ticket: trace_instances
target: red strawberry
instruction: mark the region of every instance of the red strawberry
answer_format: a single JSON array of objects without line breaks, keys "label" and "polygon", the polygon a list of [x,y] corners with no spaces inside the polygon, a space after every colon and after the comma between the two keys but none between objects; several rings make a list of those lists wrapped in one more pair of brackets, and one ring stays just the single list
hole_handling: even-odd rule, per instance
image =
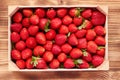
[{"label": "red strawberry", "polygon": [[46,44],[44,46],[45,50],[46,50],[50,51],[52,48],[53,42],[51,41],[46,41]]},{"label": "red strawberry", "polygon": [[22,25],[19,23],[15,23],[11,24],[11,31],[18,32],[20,32],[22,28]]},{"label": "red strawberry", "polygon": [[74,62],[71,58],[67,58],[64,63],[64,67],[69,69],[70,68],[76,67],[75,66]]},{"label": "red strawberry", "polygon": [[82,17],[85,18],[90,18],[92,15],[92,10],[90,9],[85,9],[82,13]]},{"label": "red strawberry", "polygon": [[57,58],[59,61],[59,62],[63,62],[67,59],[67,55],[64,53],[60,53]]},{"label": "red strawberry", "polygon": [[37,32],[36,39],[37,43],[42,44],[42,45],[46,44],[46,39],[44,33],[40,32],[38,34]]},{"label": "red strawberry", "polygon": [[69,53],[72,49],[72,48],[67,42],[65,45],[64,43],[61,47],[61,49],[64,53],[69,54]]},{"label": "red strawberry", "polygon": [[95,34],[94,30],[88,30],[86,34],[86,39],[89,40],[94,40],[96,36],[96,32]]},{"label": "red strawberry", "polygon": [[98,45],[103,45],[104,46],[106,44],[105,39],[101,36],[97,36],[96,40],[95,38],[95,43]]},{"label": "red strawberry", "polygon": [[78,41],[75,35],[73,34],[71,34],[68,39],[68,43],[73,46],[74,46],[78,45]]},{"label": "red strawberry", "polygon": [[91,29],[93,27],[92,23],[88,20],[85,20],[83,24],[84,24],[84,28],[87,29]]},{"label": "red strawberry", "polygon": [[57,59],[53,59],[50,63],[50,65],[49,63],[50,68],[54,69],[59,68],[60,64],[60,63]]},{"label": "red strawberry", "polygon": [[62,22],[61,19],[57,18],[55,18],[51,20],[50,23],[50,27],[53,29],[57,29],[61,26]]},{"label": "red strawberry", "polygon": [[24,41],[20,41],[16,43],[15,47],[16,49],[21,51],[25,49],[26,47],[26,45]]},{"label": "red strawberry", "polygon": [[94,11],[91,18],[91,21],[93,25],[98,26],[105,24],[105,22],[106,18],[104,14],[98,11]]},{"label": "red strawberry", "polygon": [[97,51],[97,55],[102,56],[104,57],[105,55],[105,49],[103,48],[98,50]]},{"label": "red strawberry", "polygon": [[75,17],[77,13],[77,9],[76,8],[72,8],[69,10],[69,14],[71,17]]},{"label": "red strawberry", "polygon": [[67,13],[67,9],[63,8],[61,8],[57,10],[57,16],[61,18],[63,18]]},{"label": "red strawberry", "polygon": [[83,51],[83,55],[82,58],[88,62],[91,62],[92,60],[92,56],[89,52],[85,51]]},{"label": "red strawberry", "polygon": [[32,58],[28,58],[26,61],[26,68],[29,69],[33,69],[34,68],[33,63],[30,62],[32,62]]},{"label": "red strawberry", "polygon": [[81,17],[74,17],[73,22],[76,26],[78,26],[82,24],[82,22],[83,18]]},{"label": "red strawberry", "polygon": [[45,30],[45,28],[48,22],[48,19],[44,18],[41,18],[39,22],[39,26],[40,30]]},{"label": "red strawberry", "polygon": [[22,25],[25,27],[29,27],[30,25],[30,23],[29,18],[24,18],[22,21]]},{"label": "red strawberry", "polygon": [[84,29],[80,29],[82,30],[78,30],[75,34],[77,38],[81,38],[85,36],[87,31]]},{"label": "red strawberry", "polygon": [[15,43],[19,41],[20,39],[20,35],[16,32],[12,32],[11,35],[11,41]]},{"label": "red strawberry", "polygon": [[25,28],[23,28],[20,33],[20,38],[21,36],[22,40],[26,40],[29,36],[28,30]]},{"label": "red strawberry", "polygon": [[39,29],[39,27],[37,26],[31,25],[28,29],[29,34],[33,36],[34,36],[38,33]]},{"label": "red strawberry", "polygon": [[86,49],[87,47],[87,42],[86,38],[80,38],[82,39],[78,39],[78,46],[76,46],[80,49]]},{"label": "red strawberry", "polygon": [[33,54],[36,56],[42,56],[44,54],[45,50],[45,48],[41,46],[36,46],[33,51]]},{"label": "red strawberry", "polygon": [[67,36],[63,34],[57,34],[55,38],[55,42],[57,45],[61,45],[65,43],[67,39]]},{"label": "red strawberry", "polygon": [[29,37],[26,41],[26,43],[27,47],[32,49],[37,45],[36,41],[34,37]]},{"label": "red strawberry", "polygon": [[26,67],[25,62],[24,60],[18,60],[16,61],[16,65],[17,65],[19,69],[24,69]]},{"label": "red strawberry", "polygon": [[28,48],[25,49],[21,52],[22,58],[23,59],[25,60],[31,57],[32,57],[32,50]]},{"label": "red strawberry", "polygon": [[44,35],[46,35],[46,39],[51,40],[53,40],[55,38],[56,34],[55,30],[51,29]]},{"label": "red strawberry", "polygon": [[46,14],[48,18],[53,19],[56,15],[56,11],[53,9],[48,9],[47,13]]},{"label": "red strawberry", "polygon": [[72,19],[69,15],[65,15],[67,16],[64,16],[62,20],[63,22],[63,24],[68,25],[72,23]]},{"label": "red strawberry", "polygon": [[32,16],[33,12],[32,13],[32,9],[26,8],[27,9],[23,9],[23,11],[22,11],[24,16],[27,17],[28,17]]},{"label": "red strawberry", "polygon": [[39,8],[35,10],[35,14],[40,18],[43,18],[45,15],[45,10],[41,8]]},{"label": "red strawberry", "polygon": [[71,52],[70,51],[70,56],[74,59],[80,58],[82,55],[82,51],[81,50],[77,48],[73,48]]},{"label": "red strawberry", "polygon": [[97,35],[101,36],[105,35],[106,31],[105,33],[105,30],[103,26],[97,26],[94,28],[94,32],[95,31]]},{"label": "red strawberry", "polygon": [[82,69],[89,68],[90,67],[88,63],[84,60],[80,59],[78,59],[77,62],[78,62],[77,67]]},{"label": "red strawberry", "polygon": [[55,44],[54,44],[52,48],[52,52],[54,55],[58,55],[61,51],[61,50],[60,46],[59,46]]},{"label": "red strawberry", "polygon": [[67,34],[69,31],[67,26],[65,25],[61,25],[60,30],[59,28],[59,33],[62,34]]},{"label": "red strawberry", "polygon": [[71,24],[68,26],[69,32],[76,32],[77,30],[77,28],[75,24]]},{"label": "red strawberry", "polygon": [[12,18],[14,22],[18,23],[21,22],[22,18],[22,14],[20,12],[16,12],[13,16],[13,18]]},{"label": "red strawberry", "polygon": [[34,25],[38,24],[39,22],[39,17],[36,15],[32,15],[30,18],[30,23]]},{"label": "red strawberry", "polygon": [[91,53],[96,53],[98,47],[96,43],[93,41],[89,41],[87,47],[87,51]]},{"label": "red strawberry", "polygon": [[104,58],[100,56],[96,55],[94,55],[92,60],[92,64],[96,67],[102,64],[104,60]]},{"label": "red strawberry", "polygon": [[48,51],[46,51],[43,55],[43,59],[47,62],[51,62],[52,61],[54,56],[52,52]]},{"label": "red strawberry", "polygon": [[19,51],[15,49],[14,48],[11,52],[11,55],[12,59],[17,60],[21,59],[21,55],[20,51]]}]

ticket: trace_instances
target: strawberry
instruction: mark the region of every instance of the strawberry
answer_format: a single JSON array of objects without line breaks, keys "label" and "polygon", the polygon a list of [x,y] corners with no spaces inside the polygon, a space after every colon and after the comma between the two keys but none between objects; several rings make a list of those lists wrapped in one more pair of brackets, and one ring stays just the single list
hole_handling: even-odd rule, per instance
[{"label": "strawberry", "polygon": [[50,27],[53,29],[57,29],[61,26],[62,22],[60,18],[53,18],[50,22]]},{"label": "strawberry", "polygon": [[39,22],[39,26],[40,30],[45,30],[45,28],[48,22],[48,19],[44,18],[41,18]]},{"label": "strawberry", "polygon": [[94,55],[92,60],[92,64],[96,67],[102,64],[104,60],[104,58],[100,56],[96,55]]},{"label": "strawberry", "polygon": [[11,35],[11,41],[15,43],[19,41],[20,39],[20,35],[16,32],[12,32]]},{"label": "strawberry", "polygon": [[33,51],[34,56],[42,56],[44,54],[45,50],[45,48],[41,46],[36,46]]},{"label": "strawberry", "polygon": [[75,24],[71,24],[68,26],[69,32],[76,32],[77,30],[77,28]]},{"label": "strawberry", "polygon": [[14,22],[18,23],[22,21],[22,14],[20,12],[16,12],[13,16],[12,18]]},{"label": "strawberry", "polygon": [[105,35],[106,31],[105,33],[105,30],[103,26],[97,26],[94,28],[94,32],[95,31],[97,35],[101,36]]},{"label": "strawberry", "polygon": [[28,30],[25,28],[23,28],[20,33],[20,36],[22,40],[26,40],[29,36]]},{"label": "strawberry", "polygon": [[75,35],[76,34],[71,34],[68,39],[68,43],[73,46],[74,46],[78,45],[78,41]]},{"label": "strawberry", "polygon": [[53,9],[48,9],[48,11],[46,13],[47,17],[51,19],[53,19],[56,15],[56,11]]},{"label": "strawberry", "polygon": [[78,12],[76,8],[72,8],[69,10],[69,14],[71,17],[75,17],[77,13]]},{"label": "strawberry", "polygon": [[28,58],[26,61],[26,68],[29,69],[33,69],[34,68],[33,63],[30,62],[32,62],[32,58]]},{"label": "strawberry", "polygon": [[73,22],[76,26],[78,26],[82,24],[83,18],[81,17],[74,17]]},{"label": "strawberry", "polygon": [[46,44],[44,46],[45,50],[51,51],[53,44],[53,42],[51,41],[46,41]]},{"label": "strawberry", "polygon": [[98,47],[96,43],[93,41],[89,41],[87,47],[87,51],[91,53],[96,53]]},{"label": "strawberry", "polygon": [[45,10],[41,8],[39,8],[35,10],[35,14],[40,18],[43,18],[45,15]]},{"label": "strawberry", "polygon": [[16,32],[20,32],[22,28],[22,25],[19,23],[15,23],[11,24],[11,31]]},{"label": "strawberry", "polygon": [[84,60],[80,59],[78,59],[77,62],[77,64],[78,62],[77,67],[82,69],[89,68],[90,67],[88,63]]},{"label": "strawberry", "polygon": [[21,59],[21,55],[20,51],[19,51],[15,49],[14,48],[11,52],[11,55],[12,59],[17,60]]},{"label": "strawberry", "polygon": [[57,58],[59,62],[63,62],[67,59],[67,55],[64,53],[60,53],[57,57]]},{"label": "strawberry", "polygon": [[36,39],[37,43],[42,44],[42,45],[46,44],[46,38],[44,34],[45,33],[40,32],[38,34],[37,32]]},{"label": "strawberry", "polygon": [[64,25],[68,25],[72,23],[72,18],[68,15],[67,15],[63,17],[62,21]]},{"label": "strawberry", "polygon": [[36,15],[32,15],[30,18],[30,23],[34,25],[38,24],[39,22],[39,17]]},{"label": "strawberry", "polygon": [[70,58],[67,58],[64,63],[64,67],[69,69],[75,67],[74,61]]},{"label": "strawberry", "polygon": [[31,25],[28,29],[29,34],[33,36],[34,36],[38,33],[39,29],[39,27],[37,26]]},{"label": "strawberry", "polygon": [[72,47],[67,43],[66,43],[62,45],[61,48],[61,49],[64,53],[69,54],[69,53],[72,49]]},{"label": "strawberry", "polygon": [[15,48],[20,51],[24,50],[26,47],[26,45],[24,41],[20,41],[15,44]]},{"label": "strawberry", "polygon": [[55,43],[58,45],[62,45],[66,42],[67,38],[67,36],[63,34],[57,34],[55,38]]},{"label": "strawberry", "polygon": [[67,9],[63,8],[59,8],[58,10],[57,8],[57,16],[61,18],[63,18],[67,13]]},{"label": "strawberry", "polygon": [[33,12],[32,13],[32,9],[26,8],[27,9],[23,9],[23,11],[22,11],[24,16],[27,17],[28,17],[32,16]]},{"label": "strawberry", "polygon": [[26,67],[25,62],[24,60],[20,59],[21,60],[17,60],[16,63],[17,67],[20,69],[24,69]]},{"label": "strawberry", "polygon": [[83,49],[83,54],[82,58],[88,62],[91,62],[92,60],[92,55],[88,52],[84,50]]},{"label": "strawberry", "polygon": [[90,9],[86,9],[81,13],[83,14],[81,14],[83,18],[90,18],[92,15],[92,10]]},{"label": "strawberry", "polygon": [[103,57],[105,56],[105,49],[103,48],[99,49],[98,49],[96,54]]},{"label": "strawberry", "polygon": [[104,14],[98,11],[94,11],[91,17],[91,21],[93,25],[98,26],[105,24],[105,22],[106,18]]},{"label": "strawberry", "polygon": [[29,27],[30,25],[30,23],[29,18],[24,18],[22,21],[22,25],[25,27]]},{"label": "strawberry", "polygon": [[50,65],[49,63],[50,68],[54,69],[59,68],[60,64],[60,63],[57,59],[53,59],[50,63]]},{"label": "strawberry", "polygon": [[32,50],[28,48],[24,49],[21,53],[22,57],[22,59],[26,60],[31,57],[32,57]]},{"label": "strawberry", "polygon": [[84,29],[80,29],[82,30],[78,30],[75,34],[77,38],[81,38],[85,36],[87,31]]},{"label": "strawberry", "polygon": [[95,43],[98,45],[103,45],[104,46],[106,44],[105,39],[101,36],[97,36],[95,40]]},{"label": "strawberry", "polygon": [[82,51],[81,50],[77,48],[73,48],[71,52],[70,51],[70,55],[73,59],[77,59],[81,57],[82,55]]},{"label": "strawberry", "polygon": [[87,47],[87,42],[86,38],[80,38],[82,39],[78,39],[78,46],[76,46],[80,49],[86,49]]},{"label": "strawberry", "polygon": [[61,25],[60,30],[59,28],[59,33],[62,34],[67,34],[69,31],[67,26],[65,25]]},{"label": "strawberry", "polygon": [[61,51],[61,50],[60,46],[59,46],[55,44],[54,44],[52,48],[52,52],[54,55],[58,55]]},{"label": "strawberry", "polygon": [[47,62],[51,62],[52,61],[54,56],[52,52],[48,51],[46,51],[43,55],[43,59]]},{"label": "strawberry", "polygon": [[26,43],[27,47],[32,49],[37,45],[36,41],[34,37],[29,37],[26,41]]},{"label": "strawberry", "polygon": [[86,39],[90,41],[90,40],[94,40],[96,36],[96,32],[95,34],[94,30],[90,30],[92,29],[88,30],[87,29],[86,38]]},{"label": "strawberry", "polygon": [[47,40],[53,40],[55,38],[56,34],[55,30],[51,29],[45,34]]}]

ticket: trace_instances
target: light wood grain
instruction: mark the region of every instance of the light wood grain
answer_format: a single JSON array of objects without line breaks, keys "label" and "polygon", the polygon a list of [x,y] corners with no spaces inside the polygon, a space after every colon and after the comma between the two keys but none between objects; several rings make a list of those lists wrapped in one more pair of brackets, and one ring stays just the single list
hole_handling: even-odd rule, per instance
[{"label": "light wood grain", "polygon": [[31,72],[33,73],[27,72],[10,72],[6,71],[8,70],[8,42],[7,44],[8,36],[8,30],[7,32],[8,26],[7,27],[8,23],[8,5],[58,5],[57,0],[21,0],[0,0],[0,80],[42,80],[46,79],[51,80],[56,79],[58,80],[64,78],[64,80],[68,80],[67,79],[71,80],[75,79],[73,80],[120,80],[120,19],[120,0],[63,0],[63,4],[65,5],[86,4],[92,5],[93,4],[104,5],[108,5],[109,7],[108,23],[109,27],[109,47],[109,55],[110,65],[110,69],[109,71],[91,72]]}]

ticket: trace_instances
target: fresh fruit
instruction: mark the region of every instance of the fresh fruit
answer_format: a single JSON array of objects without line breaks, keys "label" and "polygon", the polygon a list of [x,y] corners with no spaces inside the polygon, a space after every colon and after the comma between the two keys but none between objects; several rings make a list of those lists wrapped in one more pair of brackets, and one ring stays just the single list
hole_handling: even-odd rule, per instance
[{"label": "fresh fruit", "polygon": [[90,9],[86,9],[81,13],[83,14],[81,14],[83,18],[90,18],[92,15],[92,10]]},{"label": "fresh fruit", "polygon": [[33,51],[34,56],[42,56],[44,54],[45,50],[45,48],[41,46],[36,46]]},{"label": "fresh fruit", "polygon": [[32,62],[32,58],[30,58],[26,60],[26,68],[29,69],[33,69],[34,68],[33,63],[30,62]]},{"label": "fresh fruit", "polygon": [[76,34],[71,34],[68,39],[68,43],[73,46],[77,46],[78,45],[78,41],[75,35]]},{"label": "fresh fruit", "polygon": [[52,52],[48,51],[46,51],[43,55],[43,59],[47,62],[51,62],[52,61],[54,56]]},{"label": "fresh fruit", "polygon": [[22,14],[20,12],[16,12],[13,16],[13,21],[17,23],[21,22],[22,20]]},{"label": "fresh fruit", "polygon": [[22,11],[24,16],[27,17],[28,17],[32,16],[33,12],[32,13],[32,9],[26,8],[27,9],[23,9],[23,11]]},{"label": "fresh fruit", "polygon": [[82,39],[78,39],[78,46],[76,46],[80,49],[86,49],[87,47],[87,42],[86,38],[80,38]]},{"label": "fresh fruit", "polygon": [[69,11],[69,15],[72,17],[79,17],[82,10],[83,12],[83,9],[81,8],[71,8]]},{"label": "fresh fruit", "polygon": [[70,45],[67,43],[66,43],[62,45],[61,48],[61,49],[64,53],[69,54],[72,49],[71,45]]},{"label": "fresh fruit", "polygon": [[32,49],[37,45],[36,41],[34,37],[29,37],[26,41],[26,45],[27,47]]},{"label": "fresh fruit", "polygon": [[103,48],[99,49],[98,49],[96,54],[103,57],[105,56],[105,49]]},{"label": "fresh fruit", "polygon": [[58,60],[57,59],[53,59],[50,63],[50,65],[49,63],[50,68],[54,69],[59,68],[60,64]]},{"label": "fresh fruit", "polygon": [[61,8],[57,10],[57,16],[61,18],[63,18],[67,13],[67,9],[63,8]]},{"label": "fresh fruit", "polygon": [[25,27],[29,27],[30,25],[30,23],[29,18],[24,18],[22,21],[22,25]]},{"label": "fresh fruit", "polygon": [[83,18],[81,17],[76,17],[73,19],[73,23],[77,26],[80,26],[82,23]]},{"label": "fresh fruit", "polygon": [[106,32],[105,31],[104,27],[102,26],[97,26],[94,28],[94,32],[95,31],[97,35],[102,36],[104,36]]},{"label": "fresh fruit", "polygon": [[88,52],[84,50],[83,51],[83,56],[82,57],[85,61],[90,62],[92,61],[92,55]]},{"label": "fresh fruit", "polygon": [[19,41],[20,39],[20,35],[16,32],[12,32],[11,35],[11,41],[15,43]]},{"label": "fresh fruit", "polygon": [[56,15],[56,11],[53,9],[49,9],[46,13],[47,17],[51,19],[53,19]]},{"label": "fresh fruit", "polygon": [[90,41],[95,39],[96,35],[97,34],[93,31],[95,30],[90,30],[92,29],[88,30],[87,29],[86,38],[86,39]]},{"label": "fresh fruit", "polygon": [[35,10],[35,14],[40,18],[43,18],[45,15],[45,10],[41,8],[39,8]]},{"label": "fresh fruit", "polygon": [[64,53],[60,53],[57,57],[57,58],[59,62],[63,62],[67,59],[67,55]]},{"label": "fresh fruit", "polygon": [[76,32],[77,30],[77,28],[75,24],[70,24],[68,27],[68,28],[70,32]]},{"label": "fresh fruit", "polygon": [[12,59],[17,60],[21,59],[21,55],[20,51],[19,51],[15,49],[14,48],[11,52],[11,55]]},{"label": "fresh fruit", "polygon": [[75,66],[73,59],[69,58],[67,58],[64,63],[64,67],[70,69],[70,68],[74,68]]},{"label": "fresh fruit", "polygon": [[62,24],[62,22],[60,18],[53,18],[50,22],[50,27],[53,29],[58,29]]},{"label": "fresh fruit", "polygon": [[62,21],[64,25],[68,25],[72,23],[72,18],[68,15],[67,15],[63,17]]},{"label": "fresh fruit", "polygon": [[24,49],[21,53],[22,57],[22,59],[26,60],[31,57],[32,57],[32,50],[28,48]]},{"label": "fresh fruit", "polygon": [[45,30],[45,28],[48,22],[48,19],[44,18],[41,18],[39,22],[39,26],[40,30]]},{"label": "fresh fruit", "polygon": [[60,46],[59,46],[55,44],[54,44],[52,48],[52,52],[55,56],[56,55],[60,54],[61,50]]},{"label": "fresh fruit", "polygon": [[39,22],[39,17],[36,15],[32,15],[30,18],[30,23],[34,25],[38,24]]},{"label": "fresh fruit", "polygon": [[78,30],[75,34],[77,38],[81,38],[85,36],[87,31],[84,29],[80,29],[82,30]]},{"label": "fresh fruit", "polygon": [[77,62],[77,64],[78,62],[77,67],[81,69],[89,68],[90,67],[88,63],[84,60],[80,59],[78,59]]},{"label": "fresh fruit", "polygon": [[15,23],[11,24],[11,31],[16,32],[20,32],[22,28],[22,25],[19,23]]},{"label": "fresh fruit", "polygon": [[87,47],[87,51],[91,53],[96,53],[98,47],[96,43],[93,41],[89,41]]},{"label": "fresh fruit", "polygon": [[65,25],[61,25],[60,30],[59,28],[59,33],[62,34],[67,34],[69,31],[67,26]]},{"label": "fresh fruit", "polygon": [[20,41],[16,43],[15,48],[20,51],[24,50],[26,47],[26,45],[24,41]]},{"label": "fresh fruit", "polygon": [[55,30],[51,29],[47,32],[46,33],[45,35],[47,40],[53,40],[55,38],[56,34]]},{"label": "fresh fruit", "polygon": [[25,28],[23,28],[20,33],[20,36],[22,40],[26,40],[29,36],[28,30]]},{"label": "fresh fruit", "polygon": [[17,65],[19,69],[24,69],[26,67],[25,62],[25,61],[21,59],[16,61],[16,65]]},{"label": "fresh fruit", "polygon": [[36,34],[36,39],[37,43],[41,44],[42,45],[46,44],[46,38],[44,33],[40,32]]},{"label": "fresh fruit", "polygon": [[28,31],[31,36],[35,36],[38,32],[39,31],[39,27],[37,26],[31,25],[28,29]]},{"label": "fresh fruit", "polygon": [[51,51],[53,44],[53,42],[51,41],[46,41],[46,44],[44,46],[45,50],[50,51]]},{"label": "fresh fruit", "polygon": [[97,36],[95,40],[95,42],[97,45],[101,45],[104,46],[106,44],[105,39],[101,36]]}]

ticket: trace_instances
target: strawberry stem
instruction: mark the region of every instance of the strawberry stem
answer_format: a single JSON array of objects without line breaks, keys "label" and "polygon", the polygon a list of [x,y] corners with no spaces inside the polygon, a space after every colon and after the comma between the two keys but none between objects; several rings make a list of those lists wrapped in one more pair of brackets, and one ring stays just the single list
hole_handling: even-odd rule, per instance
[{"label": "strawberry stem", "polygon": [[67,37],[69,37],[71,33],[69,32],[67,35]]},{"label": "strawberry stem", "polygon": [[45,27],[44,31],[47,32],[51,29],[49,29],[50,21],[51,20],[48,20],[45,26]]},{"label": "strawberry stem", "polygon": [[78,28],[79,30],[83,28],[85,28],[86,23],[84,19],[83,22]]},{"label": "strawberry stem", "polygon": [[80,13],[85,9],[83,8],[76,8],[76,12],[75,13],[76,15],[74,16],[78,17],[82,14]]},{"label": "strawberry stem", "polygon": [[98,50],[105,48],[105,46],[100,46],[99,45]]},{"label": "strawberry stem", "polygon": [[78,60],[74,60],[74,64],[78,65],[76,64],[82,64],[83,63],[82,59],[76,59]]},{"label": "strawberry stem", "polygon": [[39,57],[32,56],[32,58],[31,65],[32,63],[34,67],[38,64],[37,59],[39,59]]},{"label": "strawberry stem", "polygon": [[87,56],[87,53],[85,49],[82,49],[83,55],[83,56]]}]

